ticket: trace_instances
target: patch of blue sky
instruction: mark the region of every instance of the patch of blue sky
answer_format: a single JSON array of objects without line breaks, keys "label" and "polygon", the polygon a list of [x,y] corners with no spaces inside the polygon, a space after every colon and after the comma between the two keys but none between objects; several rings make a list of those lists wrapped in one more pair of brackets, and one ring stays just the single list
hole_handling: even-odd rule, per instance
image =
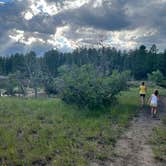
[{"label": "patch of blue sky", "polygon": [[9,3],[7,2],[12,2],[14,0],[0,0],[0,2]]}]

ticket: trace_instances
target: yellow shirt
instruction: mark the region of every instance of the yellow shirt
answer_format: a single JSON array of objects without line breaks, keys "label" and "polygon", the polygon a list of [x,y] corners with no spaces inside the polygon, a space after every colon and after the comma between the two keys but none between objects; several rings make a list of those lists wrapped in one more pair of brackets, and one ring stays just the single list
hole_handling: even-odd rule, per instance
[{"label": "yellow shirt", "polygon": [[140,88],[140,92],[138,93],[142,94],[146,94],[146,86],[145,85],[141,85]]}]

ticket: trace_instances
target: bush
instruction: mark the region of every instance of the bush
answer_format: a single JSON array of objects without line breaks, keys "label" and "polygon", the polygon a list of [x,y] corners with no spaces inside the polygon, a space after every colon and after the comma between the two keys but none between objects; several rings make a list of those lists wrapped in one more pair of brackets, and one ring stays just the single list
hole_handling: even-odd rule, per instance
[{"label": "bush", "polygon": [[44,86],[45,92],[49,95],[53,94],[52,95],[58,94],[57,93],[56,84],[56,80],[53,78],[47,78],[44,82]]},{"label": "bush", "polygon": [[14,90],[16,86],[17,88],[17,84],[18,84],[16,80],[11,77],[11,75],[8,76],[10,77],[7,77],[4,81],[3,79],[0,83],[0,89],[4,89],[5,90],[4,94],[7,95],[9,95],[14,96],[15,94],[15,90]]},{"label": "bush", "polygon": [[72,67],[62,66],[59,70],[59,77],[56,83],[57,89],[58,89],[58,93],[61,99],[68,103],[73,103],[79,106],[87,107],[92,109],[93,108],[110,105],[116,99],[116,95],[122,90],[124,90],[127,86],[127,81],[129,77],[129,72],[125,72],[119,73],[116,71],[113,72],[111,76],[103,76],[91,65],[84,65],[81,67],[74,66]]},{"label": "bush", "polygon": [[164,80],[164,77],[162,73],[158,70],[156,71],[154,71],[150,74],[148,74],[148,80],[153,82],[157,84],[158,85],[164,85],[166,82],[166,80]]},{"label": "bush", "polygon": [[166,79],[163,79],[162,81],[157,84],[160,86],[166,88]]}]

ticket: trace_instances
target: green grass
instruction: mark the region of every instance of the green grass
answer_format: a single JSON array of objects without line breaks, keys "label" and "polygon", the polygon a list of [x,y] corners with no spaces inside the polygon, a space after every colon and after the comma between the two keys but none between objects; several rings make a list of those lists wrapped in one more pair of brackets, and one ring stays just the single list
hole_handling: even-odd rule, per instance
[{"label": "green grass", "polygon": [[0,98],[0,164],[4,163],[7,165],[33,165],[37,164],[40,165],[44,164],[46,165],[67,166],[72,165],[81,166],[88,165],[90,161],[95,160],[101,160],[99,161],[108,160],[112,156],[114,146],[119,135],[123,132],[129,121],[133,116],[137,114],[139,99],[137,89],[132,89],[127,92],[123,92],[118,98],[118,103],[110,108],[94,111],[79,109],[77,107],[64,104],[61,100],[57,99],[34,100],[29,98],[28,100],[13,98]]},{"label": "green grass", "polygon": [[[163,115],[165,116],[160,118],[162,118],[162,122],[161,126],[154,128],[153,134],[151,139],[150,140],[151,145],[152,143],[152,148],[154,155],[157,160],[160,160],[164,162],[162,163],[166,162],[166,115]],[[166,98],[166,88],[157,87],[157,88],[159,91],[160,96],[165,96]],[[148,93],[152,93],[155,88],[155,86],[151,86],[153,87],[150,87],[150,92]],[[165,109],[164,107],[163,109]]]},{"label": "green grass", "polygon": [[162,160],[160,161],[166,162],[166,115],[163,119],[163,125],[161,127],[157,127],[154,129],[153,136],[151,142],[153,146],[153,150],[155,157],[158,160]]},{"label": "green grass", "polygon": [[155,89],[158,89],[159,91],[159,95],[162,96],[166,96],[166,88],[163,88],[158,86],[152,85],[154,86],[150,86],[148,87],[148,91],[147,95],[149,96],[153,93]]}]

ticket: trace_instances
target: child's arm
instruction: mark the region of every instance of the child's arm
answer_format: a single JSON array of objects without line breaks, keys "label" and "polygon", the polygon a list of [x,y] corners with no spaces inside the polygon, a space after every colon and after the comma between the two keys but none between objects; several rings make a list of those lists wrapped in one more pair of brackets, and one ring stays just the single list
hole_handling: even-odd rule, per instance
[{"label": "child's arm", "polygon": [[148,104],[150,104],[152,96],[153,95],[151,95],[148,101]]}]

